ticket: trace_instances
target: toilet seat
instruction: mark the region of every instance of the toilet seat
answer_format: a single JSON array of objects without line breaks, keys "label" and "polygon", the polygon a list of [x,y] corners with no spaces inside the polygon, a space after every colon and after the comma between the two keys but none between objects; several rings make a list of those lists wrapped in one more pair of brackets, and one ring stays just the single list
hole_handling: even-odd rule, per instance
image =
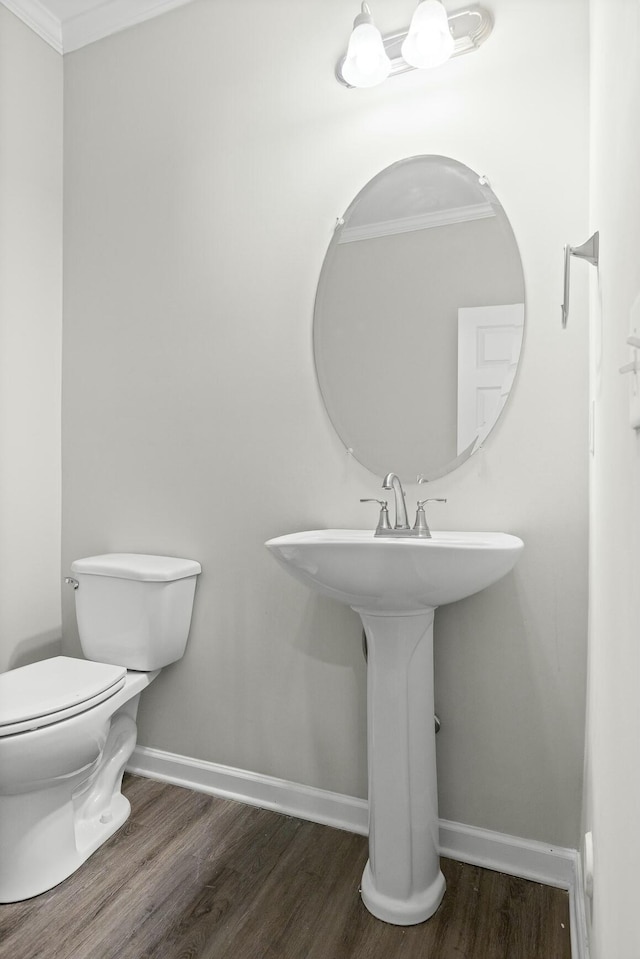
[{"label": "toilet seat", "polygon": [[0,737],[37,729],[86,711],[114,695],[125,685],[126,667],[58,656],[0,674]]}]

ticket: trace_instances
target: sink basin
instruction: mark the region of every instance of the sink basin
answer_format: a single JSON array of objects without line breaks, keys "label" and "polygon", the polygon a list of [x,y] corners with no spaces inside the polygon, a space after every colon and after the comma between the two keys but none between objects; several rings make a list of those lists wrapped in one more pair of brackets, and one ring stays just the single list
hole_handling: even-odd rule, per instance
[{"label": "sink basin", "polygon": [[357,530],[320,530],[286,535],[267,541],[267,548],[288,573],[320,593],[353,607],[360,615],[367,638],[367,727],[369,827],[369,858],[362,877],[361,894],[365,906],[375,917],[396,925],[412,925],[428,919],[437,910],[446,890],[439,862],[439,832],[434,716],[433,632],[435,607],[463,599],[493,584],[512,569],[525,545],[518,537],[498,532],[434,532],[431,539],[374,537],[373,532]]},{"label": "sink basin", "polygon": [[440,606],[465,598],[496,582],[513,568],[523,548],[522,540],[509,534],[489,532],[433,532],[431,539],[399,539],[376,537],[370,531],[330,529],[290,534],[269,540],[265,545],[289,573],[307,585],[334,599],[358,609],[406,611]]}]

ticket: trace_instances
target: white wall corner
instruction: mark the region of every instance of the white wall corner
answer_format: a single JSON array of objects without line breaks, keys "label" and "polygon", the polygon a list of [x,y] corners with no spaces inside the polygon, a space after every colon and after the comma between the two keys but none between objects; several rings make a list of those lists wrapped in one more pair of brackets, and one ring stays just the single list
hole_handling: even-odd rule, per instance
[{"label": "white wall corner", "polygon": [[[130,773],[252,805],[363,835],[368,833],[368,804],[366,800],[142,746],[137,746],[127,767]],[[570,899],[570,912],[572,959],[589,959],[581,861],[577,850],[549,845],[440,819],[440,854],[448,858],[568,890]]]},{"label": "white wall corner", "polygon": [[62,28],[60,21],[38,0],[0,0],[2,4],[59,53],[63,53]]}]

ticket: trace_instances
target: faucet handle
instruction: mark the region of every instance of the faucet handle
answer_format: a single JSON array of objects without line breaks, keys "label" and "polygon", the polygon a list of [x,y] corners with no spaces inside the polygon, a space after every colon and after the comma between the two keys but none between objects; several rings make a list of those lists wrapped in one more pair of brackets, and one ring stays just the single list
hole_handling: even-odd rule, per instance
[{"label": "faucet handle", "polygon": [[417,510],[415,523],[413,529],[416,536],[423,538],[431,538],[431,533],[426,519],[426,515],[424,509],[425,504],[429,502],[447,502],[446,498],[428,498],[417,502]]},{"label": "faucet handle", "polygon": [[383,531],[390,530],[391,528],[388,512],[388,502],[385,500],[380,500],[376,498],[361,498],[360,503],[371,502],[375,502],[379,504],[381,508],[377,527],[376,528],[376,533]]}]

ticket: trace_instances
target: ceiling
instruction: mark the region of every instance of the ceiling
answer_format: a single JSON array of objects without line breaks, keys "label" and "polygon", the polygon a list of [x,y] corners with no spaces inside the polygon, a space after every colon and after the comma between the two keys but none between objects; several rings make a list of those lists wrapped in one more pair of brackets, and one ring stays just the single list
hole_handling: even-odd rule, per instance
[{"label": "ceiling", "polygon": [[0,3],[21,19],[29,27],[61,54],[68,53],[81,47],[190,2],[190,0],[0,0]]}]

